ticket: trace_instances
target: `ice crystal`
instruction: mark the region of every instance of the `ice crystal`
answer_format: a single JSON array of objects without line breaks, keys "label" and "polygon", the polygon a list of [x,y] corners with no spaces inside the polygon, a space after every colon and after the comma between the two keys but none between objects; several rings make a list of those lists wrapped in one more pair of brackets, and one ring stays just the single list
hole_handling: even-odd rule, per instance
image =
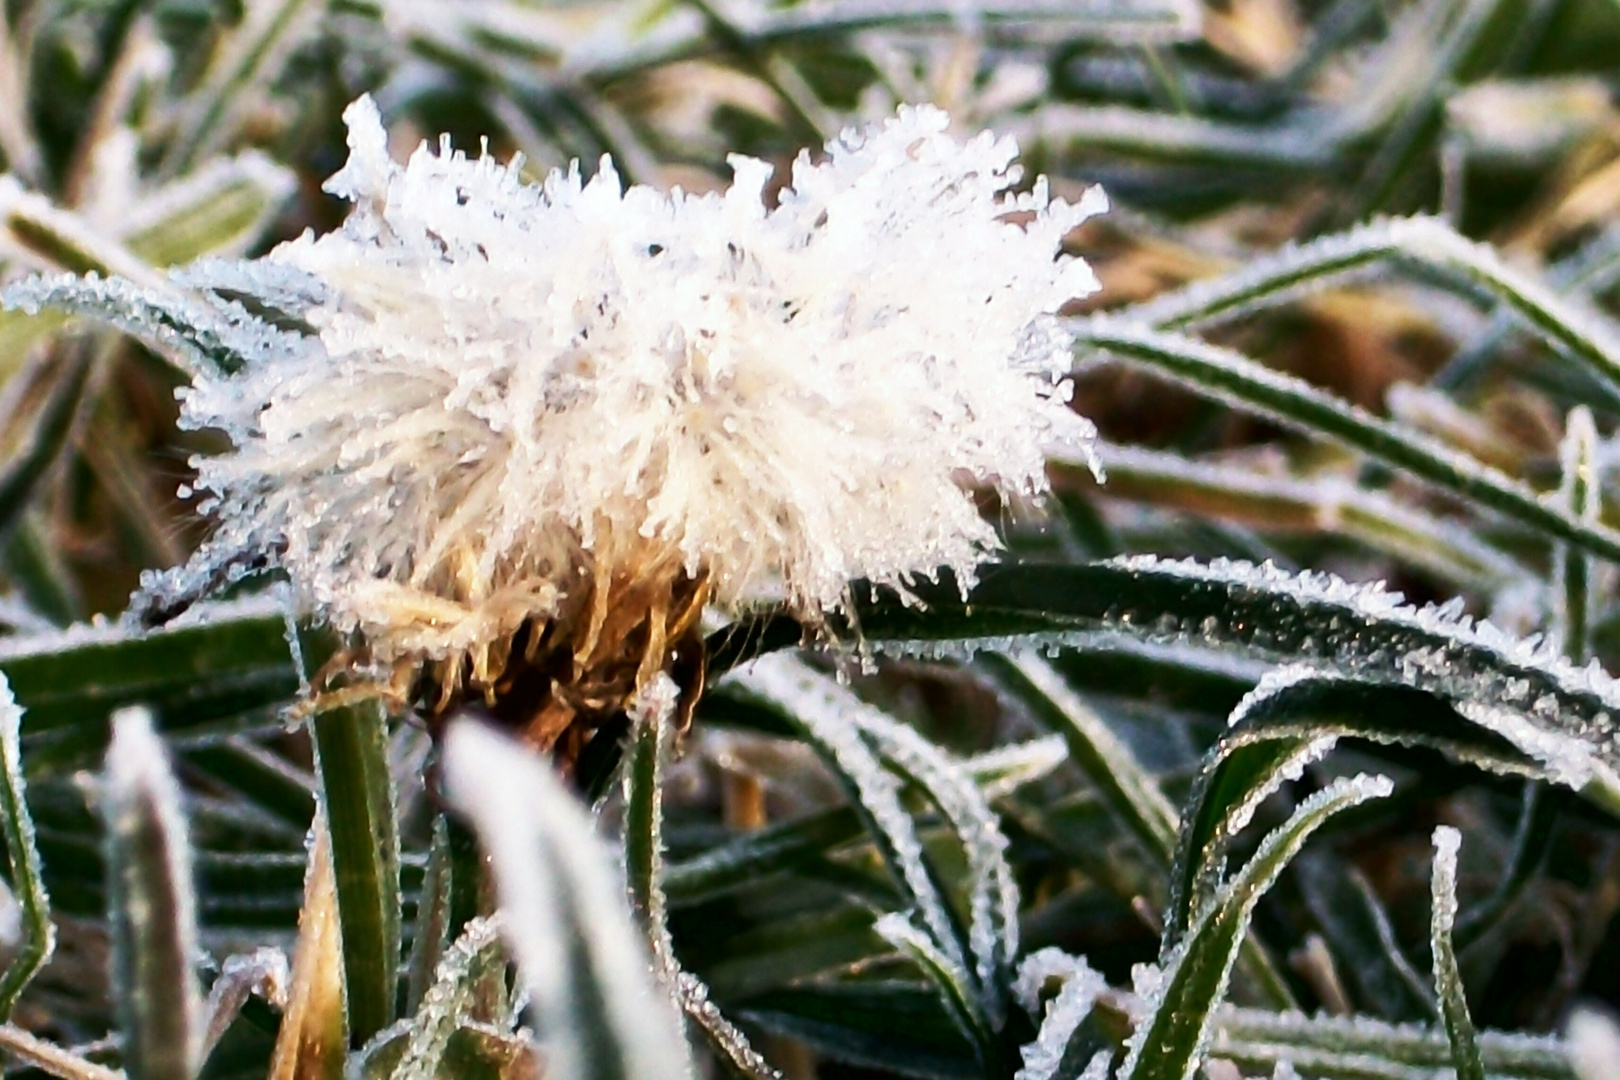
[{"label": "ice crystal", "polygon": [[965,584],[998,539],[962,484],[969,479],[1013,500],[1043,494],[1047,450],[1087,448],[1091,427],[1068,407],[1069,338],[1053,313],[1097,284],[1085,262],[1057,254],[1062,236],[1105,203],[1095,188],[1073,205],[1051,197],[1043,178],[1021,194],[1014,142],[984,134],[959,143],[935,107],[904,108],[890,121],[833,139],[822,162],[802,154],[770,207],[768,164],[734,156],[735,184],[720,196],[624,187],[607,158],[588,182],[576,168],[529,186],[513,164],[422,146],[403,167],[389,158],[377,108],[365,97],[348,108],[350,158],[326,188],[356,205],[340,230],[282,245],[254,272],[212,277],[300,311],[319,347],[284,350],[235,372],[200,371],[182,400],[185,424],[225,430],[235,450],[197,462],[207,510],[221,523],[215,550],[260,550],[285,567],[306,607],[363,636],[377,660],[444,661],[488,682],[505,660],[496,644],[533,620],[576,619],[601,629],[605,593],[631,581],[687,579],[725,608],[783,599],[811,622],[843,604],[852,579],[896,586],[947,567]]},{"label": "ice crystal", "polygon": [[[1020,1048],[1022,1065],[1013,1080],[1048,1080],[1057,1074],[1071,1039],[1090,1013],[1097,1000],[1107,989],[1106,981],[1082,959],[1070,958],[1067,971],[1052,971],[1064,979],[1058,994],[1047,1003],[1036,1039]],[[1038,970],[1051,964],[1051,957],[1036,965]],[[1041,950],[1032,959],[1057,950]],[[1025,982],[1025,969],[1020,969],[1020,983]]]}]

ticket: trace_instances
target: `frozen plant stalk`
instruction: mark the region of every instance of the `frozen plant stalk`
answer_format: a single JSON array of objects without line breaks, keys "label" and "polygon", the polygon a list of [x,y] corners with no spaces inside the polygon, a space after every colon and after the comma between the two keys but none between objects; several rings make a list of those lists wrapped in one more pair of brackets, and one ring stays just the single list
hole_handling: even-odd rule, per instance
[{"label": "frozen plant stalk", "polygon": [[367,656],[436,717],[469,697],[567,759],[599,718],[621,708],[660,670],[691,688],[702,676],[698,614],[711,603],[728,612],[781,601],[812,626],[843,605],[853,579],[897,587],[948,566],[965,585],[998,540],[963,484],[984,484],[1008,499],[1041,495],[1047,451],[1087,449],[1092,428],[1069,408],[1070,341],[1053,316],[1062,303],[1097,288],[1088,265],[1058,252],[1062,236],[1105,204],[1095,188],[1074,205],[1051,197],[1043,180],[1019,194],[1015,143],[986,133],[960,144],[935,107],[904,108],[891,121],[834,139],[820,163],[803,153],[770,207],[768,164],[733,156],[734,184],[723,196],[624,188],[606,157],[588,182],[574,169],[526,186],[511,165],[422,145],[403,167],[389,158],[377,107],[364,97],[348,108],[350,161],[326,186],[356,206],[341,230],[284,244],[242,277],[285,307],[291,271],[309,275],[308,346],[234,372],[205,372],[183,396],[184,422],[227,431],[235,450],[197,463],[218,533],[212,549],[263,554],[286,570],[305,609],[359,640]]}]

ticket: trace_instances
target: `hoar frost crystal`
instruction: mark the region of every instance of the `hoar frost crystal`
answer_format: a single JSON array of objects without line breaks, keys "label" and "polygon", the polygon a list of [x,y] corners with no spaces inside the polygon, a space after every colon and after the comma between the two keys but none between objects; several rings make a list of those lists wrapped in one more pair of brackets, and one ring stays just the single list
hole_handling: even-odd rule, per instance
[{"label": "hoar frost crystal", "polygon": [[922,106],[829,143],[820,163],[803,154],[770,208],[768,164],[737,156],[730,190],[705,197],[622,185],[607,158],[587,183],[576,169],[528,186],[513,165],[422,146],[403,167],[390,159],[376,106],[363,97],[348,108],[350,160],[326,187],[356,205],[341,230],[279,246],[256,271],[266,282],[309,274],[311,347],[234,373],[200,373],[182,399],[184,423],[227,431],[235,450],[197,462],[219,550],[257,551],[286,570],[303,610],[358,638],[368,659],[393,673],[396,692],[440,715],[461,700],[480,699],[533,743],[571,759],[593,727],[666,669],[691,688],[702,679],[701,611],[782,602],[812,626],[842,606],[855,579],[896,587],[946,566],[965,584],[998,541],[964,484],[983,484],[1012,499],[1044,492],[1046,451],[1086,449],[1092,428],[1069,408],[1070,341],[1054,317],[1060,304],[1097,288],[1087,264],[1058,253],[1062,236],[1105,204],[1095,188],[1074,205],[1050,197],[1044,179],[1018,195],[1014,142],[985,133],[961,145],[938,109]]}]

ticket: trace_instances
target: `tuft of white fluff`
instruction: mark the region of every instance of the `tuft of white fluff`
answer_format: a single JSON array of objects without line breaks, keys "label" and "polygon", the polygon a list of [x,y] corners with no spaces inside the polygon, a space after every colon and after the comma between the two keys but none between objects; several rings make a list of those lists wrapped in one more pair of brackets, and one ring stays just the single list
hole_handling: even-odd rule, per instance
[{"label": "tuft of white fluff", "polygon": [[1070,340],[1054,317],[1060,305],[1098,287],[1086,262],[1060,253],[1063,235],[1107,204],[1095,187],[1073,204],[1051,197],[1043,177],[1019,194],[1015,142],[986,133],[959,143],[941,110],[923,105],[830,142],[819,160],[802,153],[771,206],[769,164],[736,155],[730,190],[702,196],[623,185],[607,157],[587,182],[575,167],[527,185],[512,164],[422,145],[403,166],[390,159],[377,107],[364,96],[346,109],[350,160],[326,185],[356,206],[340,230],[283,244],[268,256],[267,282],[293,268],[319,280],[307,318],[319,341],[238,372],[201,375],[182,396],[185,424],[225,430],[235,449],[196,462],[224,546],[256,547],[281,562],[306,606],[369,638],[379,659],[460,655],[557,608],[587,580],[664,564],[707,579],[712,601],[729,608],[782,600],[811,619],[841,606],[854,579],[897,587],[947,567],[966,585],[998,541],[966,487],[982,484],[1013,500],[1042,494],[1047,451],[1087,451],[1093,429],[1069,408]]}]

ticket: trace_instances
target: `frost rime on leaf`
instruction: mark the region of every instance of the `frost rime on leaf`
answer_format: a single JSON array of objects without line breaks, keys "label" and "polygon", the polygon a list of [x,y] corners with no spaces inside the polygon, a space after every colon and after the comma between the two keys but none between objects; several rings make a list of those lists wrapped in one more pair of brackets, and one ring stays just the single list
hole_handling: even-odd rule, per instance
[{"label": "frost rime on leaf", "polygon": [[[1595,662],[1578,668],[1537,636],[1521,640],[1486,621],[1469,618],[1457,605],[1416,608],[1378,584],[1360,585],[1320,572],[1289,573],[1274,566],[1219,559],[1207,563],[1133,556],[1112,560],[1109,565],[1152,582],[1174,584],[1186,593],[1180,605],[1221,613],[1186,618],[1151,601],[1133,602],[1129,594],[1099,618],[1076,619],[1073,631],[1054,633],[1052,641],[1094,644],[1123,639],[1160,647],[1208,649],[1226,654],[1308,665],[1325,675],[1378,684],[1407,686],[1444,697],[1465,715],[1507,738],[1564,782],[1577,787],[1596,781],[1606,791],[1620,790],[1620,684]],[[884,643],[885,650],[925,654],[943,651],[929,643],[913,644]],[[955,651],[1004,647],[1000,639],[951,643]]]},{"label": "frost rime on leaf", "polygon": [[[1019,998],[1032,1013],[1039,984],[1054,975],[1062,980],[1058,994],[1046,1004],[1043,1017],[1036,1039],[1020,1048],[1023,1065],[1015,1075],[1014,1080],[1050,1080],[1057,1072],[1072,1037],[1089,1014],[1099,996],[1107,990],[1107,982],[1082,959],[1069,956],[1054,948],[1047,948],[1033,954],[1020,965],[1017,982]],[[1084,1075],[1090,1076],[1096,1063],[1094,1058]]]}]

